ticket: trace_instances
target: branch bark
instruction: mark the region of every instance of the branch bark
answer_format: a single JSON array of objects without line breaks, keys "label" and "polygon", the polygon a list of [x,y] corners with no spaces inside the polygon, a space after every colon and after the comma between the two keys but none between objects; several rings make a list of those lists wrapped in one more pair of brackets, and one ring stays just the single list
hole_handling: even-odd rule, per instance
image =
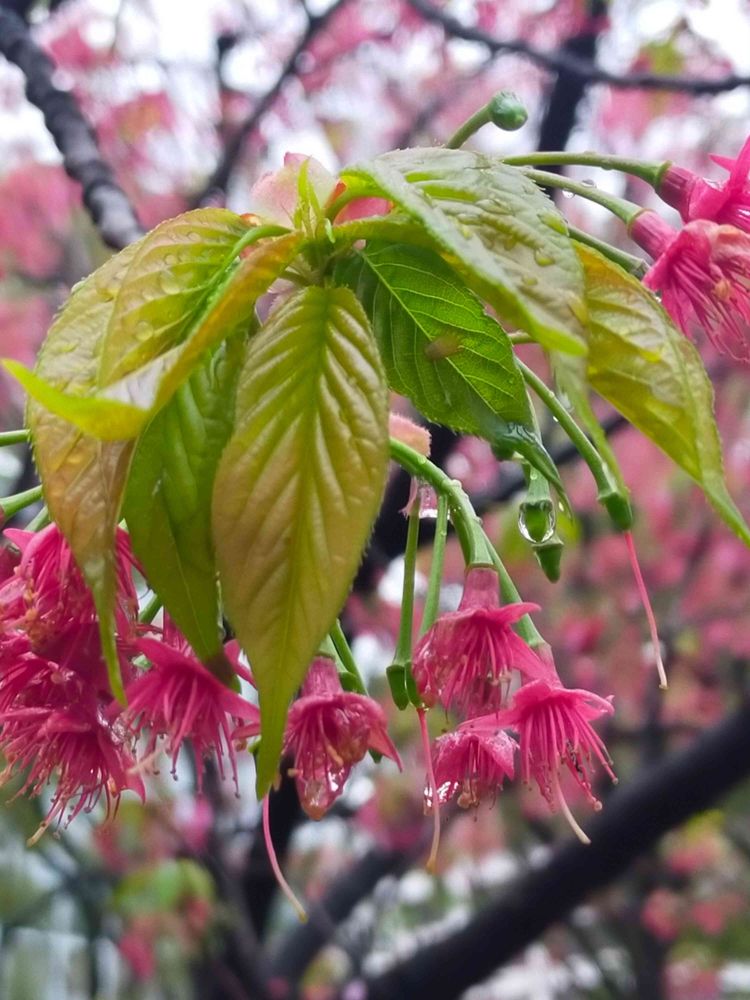
[{"label": "branch bark", "polygon": [[54,82],[55,65],[33,39],[23,19],[11,10],[0,7],[0,53],[21,70],[26,79],[26,93],[29,101],[42,111],[46,125],[63,157],[64,166],[70,177],[81,184],[83,202],[104,242],[114,249],[121,249],[141,236],[143,231],[128,197],[115,180],[111,169],[101,157],[93,131],[86,121],[72,93],[60,89]]},{"label": "branch bark", "polygon": [[597,890],[625,872],[634,860],[656,843],[662,835],[713,804],[750,774],[750,703],[745,702],[735,713],[707,731],[687,749],[667,756],[657,767],[644,768],[632,781],[608,797],[604,810],[588,824],[591,846],[569,841],[558,846],[546,864],[523,875],[512,886],[451,937],[421,949],[416,955],[364,983],[367,1000],[409,1000],[416,996],[428,996],[433,1000],[454,1000],[468,987],[486,978]]}]

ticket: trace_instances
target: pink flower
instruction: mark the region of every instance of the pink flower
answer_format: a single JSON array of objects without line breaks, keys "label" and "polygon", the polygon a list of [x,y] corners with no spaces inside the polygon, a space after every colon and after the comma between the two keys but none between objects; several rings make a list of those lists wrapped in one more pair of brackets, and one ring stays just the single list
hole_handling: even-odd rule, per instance
[{"label": "pink flower", "polygon": [[713,161],[729,170],[729,176],[723,184],[718,184],[703,178],[688,169],[672,165],[666,170],[659,186],[659,194],[662,199],[680,212],[683,221],[688,222],[700,219],[733,226],[746,232],[750,232],[750,185],[747,180],[750,169],[750,136],[746,141],[736,159],[712,156]]},{"label": "pink flower", "polygon": [[598,760],[612,780],[616,781],[606,749],[601,739],[591,726],[591,722],[600,716],[613,714],[612,702],[583,689],[571,690],[552,680],[536,680],[522,686],[516,693],[511,707],[497,715],[467,723],[465,728],[482,729],[491,725],[508,727],[519,733],[520,743],[522,780],[528,784],[534,779],[549,805],[559,807],[581,839],[587,839],[571,815],[560,786],[559,774],[564,763],[593,807],[599,809],[600,804],[593,794],[588,770],[593,764],[593,757]]},{"label": "pink flower", "polygon": [[660,293],[663,306],[684,333],[692,336],[697,328],[702,328],[718,350],[742,362],[750,363],[750,297],[747,292],[750,281],[750,237],[736,228],[701,220],[690,222],[678,233],[652,211],[643,211],[629,229],[631,237],[656,260],[644,279],[645,286]]},{"label": "pink flower", "polygon": [[550,670],[524,641],[512,630],[511,625],[529,612],[540,610],[536,604],[521,603],[500,607],[498,575],[493,568],[486,566],[472,566],[467,571],[463,595],[457,612],[442,614],[419,642],[414,651],[413,674],[419,692],[426,705],[432,707],[439,700],[447,709],[453,704],[467,717],[502,707],[514,669],[531,678],[545,676]]},{"label": "pink flower", "polygon": [[69,806],[66,825],[82,811],[90,812],[104,795],[108,816],[116,809],[122,790],[129,789],[136,791],[143,800],[145,794],[141,779],[132,773],[134,761],[123,734],[106,722],[100,714],[91,711],[91,703],[72,703],[64,707],[16,707],[0,715],[2,726],[2,747],[7,763],[4,780],[14,773],[27,770],[26,780],[19,793],[38,795],[55,774],[58,783],[49,810],[35,837],[39,837],[53,821],[62,819]]},{"label": "pink flower", "polygon": [[[221,776],[224,777],[223,760],[225,753],[229,760],[235,785],[237,781],[236,759],[233,737],[237,719],[245,722],[245,735],[257,734],[260,730],[258,709],[226,686],[198,660],[183,639],[177,647],[151,638],[142,638],[136,642],[137,649],[151,660],[151,668],[136,678],[126,688],[128,704],[125,714],[128,723],[136,732],[148,727],[150,732],[147,754],[154,753],[159,736],[165,736],[174,774],[182,743],[188,738],[194,746],[199,790],[202,782],[203,758],[213,752],[216,756]],[[172,634],[169,630],[165,637],[168,641]]]},{"label": "pink flower", "polygon": [[[482,798],[500,789],[506,777],[512,779],[514,775],[514,754],[518,744],[495,724],[491,715],[487,720],[487,724],[477,725],[470,723],[459,726],[455,732],[439,737],[434,743],[432,753],[434,776],[440,804],[449,802],[458,792],[458,805],[464,808],[477,807]],[[426,806],[431,807],[431,793],[428,786],[425,791]]]},{"label": "pink flower", "polygon": [[291,706],[287,722],[283,753],[294,755],[294,775],[303,810],[313,819],[320,819],[341,793],[353,765],[362,759],[368,750],[373,750],[391,758],[401,767],[399,755],[387,733],[385,715],[382,708],[369,697],[343,691],[334,661],[320,655],[311,664],[299,698]]},{"label": "pink flower", "polygon": [[298,154],[286,153],[282,169],[264,174],[255,184],[250,192],[248,208],[249,213],[257,216],[265,223],[276,223],[283,226],[295,226],[300,224],[298,217],[301,206],[300,180],[304,168],[309,189],[321,208],[328,202],[337,186],[336,178],[314,158]]}]

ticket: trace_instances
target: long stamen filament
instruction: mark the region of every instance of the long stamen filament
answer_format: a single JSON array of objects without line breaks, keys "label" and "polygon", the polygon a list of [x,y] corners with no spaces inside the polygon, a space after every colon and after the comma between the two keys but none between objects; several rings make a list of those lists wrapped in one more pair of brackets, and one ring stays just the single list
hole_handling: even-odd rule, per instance
[{"label": "long stamen filament", "polygon": [[591,843],[590,839],[580,826],[570,810],[561,788],[558,771],[554,770],[552,773],[552,789],[554,793],[556,801],[563,815],[578,839],[585,845],[589,845]]},{"label": "long stamen filament", "polygon": [[308,918],[306,911],[287,882],[281,871],[273,844],[270,828],[270,818],[269,795],[265,795],[262,805],[262,821],[265,844],[272,870],[280,889],[293,907],[300,921],[306,923]]},{"label": "long stamen filament", "polygon": [[661,690],[666,690],[668,686],[666,673],[661,653],[661,646],[655,617],[639,564],[631,531],[623,532],[633,573],[649,626],[651,641],[659,679],[659,686]]},{"label": "long stamen filament", "polygon": [[436,869],[437,857],[440,841],[440,813],[438,789],[436,783],[432,759],[429,734],[426,721],[426,711],[418,707],[417,712],[419,723],[426,768],[427,778],[432,806],[433,832],[430,853],[425,866],[430,873],[434,873]]}]

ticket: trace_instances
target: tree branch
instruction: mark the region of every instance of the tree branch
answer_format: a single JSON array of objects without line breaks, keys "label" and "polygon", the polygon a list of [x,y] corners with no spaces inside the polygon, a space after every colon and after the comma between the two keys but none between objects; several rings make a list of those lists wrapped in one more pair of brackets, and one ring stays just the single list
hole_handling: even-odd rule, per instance
[{"label": "tree branch", "polygon": [[367,1000],[410,1000],[415,996],[428,996],[433,1000],[453,1000],[470,986],[486,978],[592,894],[623,873],[639,855],[653,846],[665,833],[709,807],[750,774],[750,703],[745,702],[739,710],[701,735],[689,748],[664,758],[658,766],[645,768],[629,783],[608,797],[604,810],[586,825],[592,841],[589,847],[573,841],[560,844],[546,864],[519,877],[513,885],[453,936],[421,949],[417,954],[364,984]]},{"label": "tree branch", "polygon": [[21,70],[26,79],[26,93],[29,101],[42,111],[46,125],[63,157],[64,166],[70,177],[81,184],[83,202],[105,243],[115,249],[120,249],[139,238],[143,233],[128,197],[116,182],[109,166],[102,160],[93,131],[86,121],[72,94],[57,87],[54,82],[55,65],[34,41],[24,21],[13,11],[0,7],[0,52]]},{"label": "tree branch", "polygon": [[313,16],[308,14],[308,25],[284,64],[274,84],[260,99],[253,110],[228,141],[217,166],[203,189],[194,199],[194,204],[198,205],[204,202],[217,192],[224,192],[243,150],[246,141],[272,106],[288,79],[294,75],[298,59],[329,21],[335,12],[342,7],[346,0],[335,0],[322,15]]},{"label": "tree branch", "polygon": [[590,59],[581,57],[573,51],[562,48],[552,51],[539,49],[521,40],[499,40],[476,28],[464,25],[454,17],[433,7],[427,0],[405,0],[408,4],[426,20],[439,25],[451,36],[485,45],[493,53],[505,52],[519,55],[552,72],[563,72],[582,79],[589,83],[601,83],[623,89],[668,90],[698,95],[718,94],[750,85],[750,76],[732,73],[716,79],[644,73],[620,75],[603,69]]}]

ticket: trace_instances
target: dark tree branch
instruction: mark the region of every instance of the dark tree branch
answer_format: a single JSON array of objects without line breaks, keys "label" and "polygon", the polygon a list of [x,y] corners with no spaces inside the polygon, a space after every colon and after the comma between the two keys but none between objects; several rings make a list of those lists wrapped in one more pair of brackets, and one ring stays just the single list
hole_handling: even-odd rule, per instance
[{"label": "dark tree branch", "polygon": [[427,0],[405,0],[408,4],[426,20],[440,25],[450,36],[483,44],[492,52],[502,52],[520,55],[547,70],[581,78],[588,83],[599,83],[622,89],[665,90],[676,91],[696,95],[714,95],[750,85],[750,76],[732,73],[715,79],[644,73],[616,74],[599,67],[596,63],[564,47],[553,51],[541,50],[521,40],[499,40],[476,28],[464,25],[454,17],[433,7]]},{"label": "dark tree branch", "polygon": [[231,176],[244,148],[246,141],[275,102],[285,84],[295,73],[298,60],[314,38],[321,32],[336,11],[342,7],[346,0],[336,0],[323,14],[317,16],[309,15],[307,27],[284,64],[274,84],[260,99],[251,113],[227,142],[216,168],[203,189],[194,199],[194,203],[198,205],[206,201],[214,194],[225,192]]},{"label": "dark tree branch", "polygon": [[101,158],[93,131],[85,120],[72,94],[57,87],[54,81],[55,66],[41,48],[34,42],[24,21],[13,11],[0,7],[0,52],[21,70],[26,79],[26,93],[29,101],[42,111],[46,125],[62,155],[65,168],[69,176],[81,184],[84,204],[105,243],[115,249],[120,249],[142,236],[142,231],[128,197],[118,185],[110,168]]},{"label": "dark tree branch", "polygon": [[745,702],[739,710],[700,736],[688,749],[670,755],[657,765],[642,770],[637,777],[608,797],[604,811],[588,823],[591,846],[569,841],[559,846],[546,864],[523,875],[513,885],[458,932],[447,939],[422,948],[417,954],[365,983],[367,1000],[409,1000],[416,996],[429,996],[431,1000],[454,1000],[468,987],[486,978],[592,894],[626,871],[636,858],[656,844],[659,838],[697,813],[709,808],[750,774],[750,703]]}]

